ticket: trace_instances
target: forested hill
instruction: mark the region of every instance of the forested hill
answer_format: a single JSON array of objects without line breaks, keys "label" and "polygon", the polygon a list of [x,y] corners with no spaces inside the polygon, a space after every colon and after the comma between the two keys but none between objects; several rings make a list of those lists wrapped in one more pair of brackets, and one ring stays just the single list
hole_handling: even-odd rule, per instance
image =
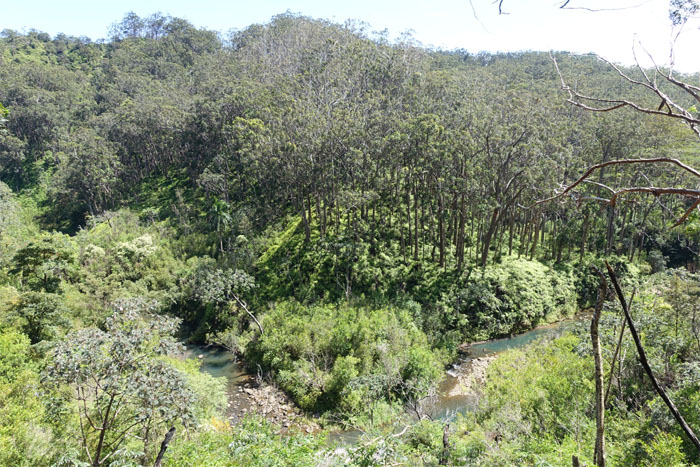
[{"label": "forested hill", "polygon": [[[683,226],[669,228],[691,204],[681,197],[630,194],[613,205],[599,202],[618,186],[692,186],[688,174],[658,165],[605,168],[575,190],[574,196],[536,205],[598,163],[619,159],[666,157],[697,165],[700,142],[679,122],[625,110],[592,114],[569,104],[549,52],[494,54],[426,49],[407,37],[395,43],[352,22],[344,25],[287,14],[227,35],[193,27],[188,21],[157,14],[143,19],[131,13],[113,26],[108,41],[5,30],[0,35],[0,321],[9,330],[0,336],[0,350],[11,349],[26,363],[27,387],[55,378],[56,386],[78,384],[62,373],[60,353],[77,358],[68,345],[78,330],[109,333],[129,324],[111,312],[136,309],[183,320],[178,336],[191,343],[215,343],[243,355],[247,364],[277,383],[306,413],[329,414],[350,426],[368,413],[364,401],[383,401],[385,418],[397,417],[396,407],[432,392],[460,343],[513,334],[569,315],[594,303],[597,283],[588,266],[609,259],[628,286],[645,274],[671,267],[697,268],[700,236],[696,211]],[[59,439],[75,459],[92,461],[99,430],[85,434],[79,447],[75,411],[52,412],[44,394],[12,406],[46,407],[44,426],[23,412],[4,419],[0,400],[0,462],[41,457],[24,445],[42,429],[43,440]],[[604,97],[625,96],[658,108],[658,99],[621,78],[617,71],[594,57],[554,53],[562,75],[580,91]],[[170,414],[185,426],[218,413],[195,369],[181,368],[202,395],[197,413]],[[167,423],[158,418],[137,449],[139,462],[153,458]],[[620,383],[618,397],[635,411],[654,395],[629,397]],[[176,445],[181,459],[194,456],[192,444]],[[573,360],[576,346],[569,341],[557,349]],[[681,363],[691,344],[669,352]],[[46,440],[45,458],[59,458]],[[639,445],[629,459],[647,459]],[[17,397],[20,382],[2,397]],[[19,431],[3,439],[5,425]],[[652,423],[640,429],[651,440]],[[187,397],[169,404],[187,407]],[[0,351],[0,384],[5,382]],[[642,71],[624,68],[633,77]]]}]

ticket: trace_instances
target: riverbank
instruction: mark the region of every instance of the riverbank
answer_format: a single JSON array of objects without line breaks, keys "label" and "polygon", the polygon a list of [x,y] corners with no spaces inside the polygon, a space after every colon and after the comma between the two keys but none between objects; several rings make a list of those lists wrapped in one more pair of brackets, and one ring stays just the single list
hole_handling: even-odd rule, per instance
[{"label": "riverbank", "polygon": [[229,396],[229,402],[227,412],[227,419],[234,423],[238,421],[243,417],[250,414],[256,414],[281,427],[281,433],[293,429],[297,429],[309,433],[320,430],[319,425],[303,415],[301,411],[286,394],[274,386],[266,383],[259,384],[252,378],[237,387]]},{"label": "riverbank", "polygon": [[495,354],[490,356],[474,358],[459,365],[448,371],[448,375],[456,378],[456,383],[448,391],[446,395],[449,397],[466,397],[476,395],[479,387],[485,384],[488,365],[496,358]]},{"label": "riverbank", "polygon": [[[284,433],[292,429],[298,429],[308,433],[319,431],[321,427],[302,413],[286,394],[274,386],[246,372],[243,365],[230,353],[223,349],[212,347],[199,347],[190,349],[190,358],[199,358],[202,362],[202,370],[218,377],[226,377],[228,381],[227,392],[228,402],[225,416],[230,422],[235,423],[248,414],[260,415],[280,427],[280,432]],[[520,348],[542,337],[557,337],[579,323],[587,320],[589,316],[585,311],[571,318],[538,327],[526,332],[510,337],[479,342],[462,344],[459,349],[461,358],[446,371],[445,377],[440,385],[433,415],[438,418],[457,412],[470,411],[478,401],[480,387],[486,383],[488,366],[498,354],[512,348]]]},{"label": "riverbank", "polygon": [[206,372],[216,377],[223,377],[227,379],[227,395],[226,418],[232,423],[237,423],[245,416],[251,414],[259,415],[280,427],[280,432],[286,432],[291,429],[297,429],[309,433],[320,430],[320,426],[301,412],[285,393],[274,386],[247,372],[243,364],[231,353],[225,349],[214,346],[191,347],[188,351],[188,358],[197,358],[201,363],[201,370]]}]

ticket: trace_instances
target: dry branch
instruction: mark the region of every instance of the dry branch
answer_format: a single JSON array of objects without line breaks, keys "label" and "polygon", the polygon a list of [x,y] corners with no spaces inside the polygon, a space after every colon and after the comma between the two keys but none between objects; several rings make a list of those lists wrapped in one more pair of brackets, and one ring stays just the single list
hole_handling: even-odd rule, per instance
[{"label": "dry branch", "polygon": [[[696,117],[688,110],[674,102],[671,98],[658,87],[656,80],[652,81],[637,61],[637,67],[645,78],[646,82],[634,79],[613,63],[597,55],[596,57],[614,69],[620,77],[630,83],[647,89],[658,96],[661,100],[661,105],[657,108],[651,108],[626,99],[608,99],[587,95],[579,92],[567,84],[553,55],[550,52],[550,57],[560,78],[561,89],[569,94],[567,102],[585,110],[595,112],[608,112],[624,107],[628,107],[642,113],[667,117],[682,121],[688,124],[695,133],[700,137],[700,119]],[[664,77],[664,79],[688,93],[700,103],[700,89],[673,78],[672,69],[664,73],[659,67],[655,65],[655,72]],[[663,110],[665,106],[667,110]]]},{"label": "dry branch", "polygon": [[613,270],[607,261],[605,261],[606,268],[624,313],[639,356],[640,362],[651,381],[654,388],[665,403],[682,429],[700,453],[700,441],[687,423],[665,391],[660,385],[654,375],[648,361],[640,339],[630,315],[628,306],[616,276]]},{"label": "dry branch", "polygon": [[596,170],[615,165],[650,164],[669,163],[679,167],[696,177],[700,178],[700,171],[674,158],[652,158],[650,159],[626,159],[609,161],[591,166],[586,172],[575,181],[553,196],[537,201],[527,208],[530,209],[541,204],[559,199],[570,193],[574,188],[583,183],[588,183],[605,189],[611,192],[610,198],[594,197],[582,197],[581,200],[593,200],[603,202],[611,206],[615,205],[621,195],[632,193],[650,193],[656,196],[667,194],[680,195],[695,199],[691,207],[673,224],[673,228],[685,222],[696,207],[700,210],[700,190],[684,188],[644,186],[620,188],[616,190],[606,185],[588,179]]},{"label": "dry branch", "polygon": [[258,327],[260,331],[261,335],[264,334],[263,328],[261,324],[257,318],[256,318],[252,312],[250,312],[245,301],[243,301],[235,294],[233,294],[233,297],[236,301],[244,310],[254,321]]}]

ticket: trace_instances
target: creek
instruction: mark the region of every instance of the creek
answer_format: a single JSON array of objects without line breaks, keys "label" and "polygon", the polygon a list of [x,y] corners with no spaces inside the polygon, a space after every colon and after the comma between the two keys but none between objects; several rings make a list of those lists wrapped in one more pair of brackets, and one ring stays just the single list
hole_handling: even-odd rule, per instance
[{"label": "creek", "polygon": [[[462,383],[460,378],[473,372],[473,365],[478,365],[485,360],[484,357],[491,357],[510,349],[521,348],[538,339],[558,337],[578,324],[583,323],[590,319],[590,313],[579,313],[575,317],[548,325],[538,327],[526,332],[514,336],[463,345],[460,349],[461,357],[446,371],[446,376],[440,384],[437,399],[431,413],[433,419],[447,420],[457,414],[475,410],[479,398],[475,391],[460,391],[455,389]],[[226,412],[229,419],[235,420],[252,409],[251,399],[246,396],[245,388],[254,384],[254,376],[246,372],[242,364],[229,352],[220,348],[210,346],[208,347],[190,347],[188,357],[201,359],[201,370],[214,376],[227,378],[228,407]],[[332,434],[330,438],[342,444],[352,444],[360,437],[360,432],[353,430]],[[485,367],[480,370],[485,372]]]}]

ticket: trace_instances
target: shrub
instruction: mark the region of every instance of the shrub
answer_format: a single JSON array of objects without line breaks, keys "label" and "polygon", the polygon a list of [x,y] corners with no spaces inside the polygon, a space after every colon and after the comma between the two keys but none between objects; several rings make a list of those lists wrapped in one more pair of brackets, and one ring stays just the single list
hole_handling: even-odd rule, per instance
[{"label": "shrub", "polygon": [[303,306],[295,302],[286,302],[276,306],[263,317],[264,335],[249,343],[247,355],[249,365],[260,365],[265,371],[272,371],[281,387],[304,409],[319,411],[327,411],[337,407],[350,413],[361,410],[361,395],[371,399],[414,397],[427,390],[436,383],[443,370],[439,356],[429,348],[425,334],[418,329],[406,311],[391,309],[371,309],[343,306]]},{"label": "shrub", "polygon": [[472,276],[468,282],[454,291],[443,295],[442,305],[455,313],[453,326],[458,328],[465,339],[483,339],[502,336],[524,331],[542,323],[552,321],[558,318],[570,315],[575,311],[576,298],[573,274],[555,271],[540,263],[523,259],[509,259],[498,265],[487,266],[483,271]]},{"label": "shrub", "polygon": [[312,467],[318,465],[323,455],[323,437],[293,433],[282,435],[275,433],[276,427],[262,419],[254,418],[245,418],[233,428],[224,423],[216,423],[213,430],[199,432],[190,437],[176,437],[166,453],[163,464],[174,467],[189,467],[194,465],[219,466],[263,466],[267,467],[286,466]]}]

